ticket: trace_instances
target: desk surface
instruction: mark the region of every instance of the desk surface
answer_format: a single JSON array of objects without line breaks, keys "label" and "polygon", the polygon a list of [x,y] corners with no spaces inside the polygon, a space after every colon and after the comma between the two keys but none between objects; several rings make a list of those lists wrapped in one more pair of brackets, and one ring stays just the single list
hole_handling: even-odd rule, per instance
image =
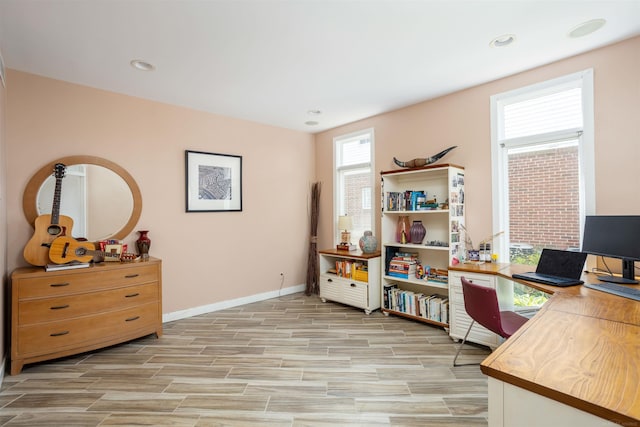
[{"label": "desk surface", "polygon": [[[503,264],[470,265],[463,264],[449,268],[453,270],[497,275],[552,294],[549,300],[533,318],[482,362],[481,369],[487,375],[612,421],[625,425],[639,425],[640,416],[640,302],[604,293],[581,286],[562,288],[543,285],[511,278],[512,273],[527,271],[532,267]],[[598,283],[595,275],[585,273],[583,280],[587,283]]]}]

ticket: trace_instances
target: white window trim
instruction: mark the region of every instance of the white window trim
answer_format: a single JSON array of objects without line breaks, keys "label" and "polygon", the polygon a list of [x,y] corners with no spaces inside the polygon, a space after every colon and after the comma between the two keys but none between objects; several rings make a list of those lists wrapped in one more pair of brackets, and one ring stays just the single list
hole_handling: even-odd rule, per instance
[{"label": "white window trim", "polygon": [[[353,169],[370,166],[371,173],[370,180],[371,178],[372,199],[371,220],[372,228],[375,228],[375,193],[376,185],[374,169],[375,161],[375,135],[374,128],[367,128],[361,130],[338,136],[333,138],[333,219],[333,233],[334,245],[338,243],[337,238],[339,234],[338,225],[338,216],[343,215],[341,203],[338,196],[338,184],[337,179],[339,171],[347,169]],[[370,135],[370,142],[371,156],[370,163],[353,164],[346,167],[337,168],[337,149],[338,143],[343,143],[361,136],[367,133]]]},{"label": "white window trim", "polygon": [[[581,210],[587,215],[595,215],[595,154],[594,131],[594,100],[593,69],[588,69],[576,73],[491,96],[490,101],[492,177],[493,223],[493,233],[501,233],[494,241],[495,250],[499,255],[499,261],[508,262],[509,258],[509,234],[506,226],[509,216],[509,202],[507,192],[503,191],[501,185],[505,180],[507,175],[504,144],[499,143],[501,139],[497,126],[499,115],[502,111],[498,107],[499,102],[505,98],[514,99],[519,96],[526,97],[535,92],[543,93],[553,87],[566,84],[567,88],[576,87],[573,83],[581,80],[582,91],[583,125],[581,133],[576,129],[550,133],[543,138],[539,135],[535,137],[536,142],[547,141],[549,142],[579,137],[579,165],[581,177]],[[522,146],[532,143],[531,138],[524,137],[511,139],[508,146]],[[580,220],[581,239],[584,226],[584,216]]]}]

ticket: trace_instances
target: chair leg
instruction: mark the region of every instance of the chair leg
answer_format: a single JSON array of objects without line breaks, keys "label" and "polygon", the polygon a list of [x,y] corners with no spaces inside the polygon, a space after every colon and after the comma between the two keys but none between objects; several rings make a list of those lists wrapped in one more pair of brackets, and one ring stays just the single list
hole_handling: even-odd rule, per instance
[{"label": "chair leg", "polygon": [[473,326],[475,322],[473,319],[457,351],[453,361],[453,366],[455,367],[460,366],[477,365],[480,363],[478,363],[456,364],[456,361],[462,348],[464,345]]}]

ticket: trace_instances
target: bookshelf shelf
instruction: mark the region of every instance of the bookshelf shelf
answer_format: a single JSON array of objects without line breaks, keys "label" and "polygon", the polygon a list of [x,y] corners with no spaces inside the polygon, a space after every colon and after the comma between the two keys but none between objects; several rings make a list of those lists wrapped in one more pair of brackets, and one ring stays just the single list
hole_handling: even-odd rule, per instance
[{"label": "bookshelf shelf", "polygon": [[444,323],[436,321],[413,315],[403,312],[402,312],[384,308],[380,310],[386,315],[392,314],[398,316],[407,318],[421,322],[432,324],[438,326],[445,328],[445,329],[449,327],[448,323]]},{"label": "bookshelf shelf", "polygon": [[422,249],[427,250],[444,251],[449,252],[449,246],[440,246],[426,245],[410,244],[405,244],[390,242],[388,242],[383,245],[386,246],[393,246],[405,249]]},{"label": "bookshelf shelf", "polygon": [[441,289],[448,290],[449,286],[448,283],[445,283],[433,281],[428,281],[410,278],[409,279],[399,278],[401,277],[383,276],[384,280],[397,282],[408,283],[416,285],[426,287],[425,292],[428,291],[428,288],[437,288]]},{"label": "bookshelf shelf", "polygon": [[385,210],[384,213],[391,215],[395,214],[399,215],[416,214],[414,215],[431,214],[441,214],[448,213],[450,209],[431,209],[427,210]]},{"label": "bookshelf shelf", "polygon": [[[414,169],[381,172],[381,253],[381,292],[382,310],[386,315],[391,314],[442,327],[447,329],[449,325],[449,299],[448,268],[453,258],[464,252],[464,243],[461,239],[460,230],[464,225],[464,168],[455,165],[443,164]],[[407,216],[409,224],[419,220],[427,231],[421,242],[411,242],[407,232],[403,235],[410,240],[399,242],[398,224],[401,216]],[[428,280],[431,276],[439,281]]]}]

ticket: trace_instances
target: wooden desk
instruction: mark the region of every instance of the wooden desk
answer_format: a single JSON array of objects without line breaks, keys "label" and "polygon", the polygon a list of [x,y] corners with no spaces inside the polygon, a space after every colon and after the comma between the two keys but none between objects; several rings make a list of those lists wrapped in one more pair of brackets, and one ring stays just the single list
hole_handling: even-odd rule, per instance
[{"label": "wooden desk", "polygon": [[[553,294],[537,314],[516,333],[492,353],[481,365],[482,372],[489,376],[489,426],[527,425],[598,426],[617,425],[640,426],[640,302],[604,293],[581,286],[558,288],[510,278],[512,273],[530,270],[529,266],[488,266],[486,274],[495,274],[543,291]],[[481,272],[483,268],[479,266],[468,270],[463,265],[450,268],[458,271]],[[595,275],[585,274],[583,280],[588,283],[598,282]]]}]

